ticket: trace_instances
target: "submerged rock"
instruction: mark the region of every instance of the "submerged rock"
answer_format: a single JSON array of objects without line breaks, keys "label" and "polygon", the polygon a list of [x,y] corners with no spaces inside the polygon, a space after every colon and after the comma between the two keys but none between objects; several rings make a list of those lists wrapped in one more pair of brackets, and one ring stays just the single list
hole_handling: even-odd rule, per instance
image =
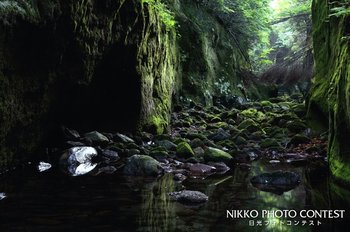
[{"label": "submerged rock", "polygon": [[277,194],[281,194],[294,188],[299,185],[300,181],[300,175],[296,173],[292,172],[284,171],[275,171],[277,172],[268,173],[264,173],[256,176],[251,179],[251,184],[252,182],[253,186],[263,191],[272,192]]},{"label": "submerged rock", "polygon": [[124,168],[124,174],[126,175],[139,176],[156,176],[161,173],[162,168],[159,162],[153,158],[149,156],[145,155],[134,155],[130,157],[129,157]]},{"label": "submerged rock", "polygon": [[93,163],[92,161],[93,157],[97,157],[97,152],[95,148],[86,146],[84,147],[74,147],[69,149],[61,156],[60,161],[61,166],[63,167],[64,171],[66,171],[73,176],[76,176],[83,175],[93,170],[97,165],[97,163]]},{"label": "submerged rock", "polygon": [[198,191],[182,190],[183,191],[169,193],[170,199],[177,201],[184,204],[198,204],[205,203],[207,200],[208,202],[208,196],[207,196],[203,193]]}]

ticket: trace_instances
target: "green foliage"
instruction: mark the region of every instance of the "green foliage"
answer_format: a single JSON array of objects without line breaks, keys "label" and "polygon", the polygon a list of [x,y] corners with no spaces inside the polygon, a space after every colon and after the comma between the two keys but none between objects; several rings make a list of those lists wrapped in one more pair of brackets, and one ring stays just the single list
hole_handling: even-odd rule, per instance
[{"label": "green foliage", "polygon": [[331,14],[329,14],[329,17],[339,17],[347,15],[350,15],[350,7],[348,6],[341,6],[339,7],[335,7],[331,9],[330,10]]},{"label": "green foliage", "polygon": [[145,4],[145,3],[149,5],[151,7],[155,9],[158,13],[161,20],[164,24],[168,30],[175,27],[176,23],[173,12],[169,10],[165,3],[162,2],[162,0],[142,0],[142,3]]}]

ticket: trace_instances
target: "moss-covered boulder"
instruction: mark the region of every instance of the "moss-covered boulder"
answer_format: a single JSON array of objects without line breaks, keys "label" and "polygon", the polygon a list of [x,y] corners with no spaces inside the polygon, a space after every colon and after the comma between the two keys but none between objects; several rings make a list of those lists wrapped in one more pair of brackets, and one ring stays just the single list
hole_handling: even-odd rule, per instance
[{"label": "moss-covered boulder", "polygon": [[244,116],[244,117],[251,118],[252,118],[257,121],[261,121],[265,119],[265,114],[263,112],[256,110],[258,109],[251,108],[249,109],[243,110],[240,114]]},{"label": "moss-covered boulder", "polygon": [[124,168],[124,174],[126,175],[139,176],[156,176],[161,173],[161,167],[159,162],[153,158],[149,156],[145,155],[134,155],[130,157],[129,157]]},{"label": "moss-covered boulder", "polygon": [[182,158],[189,158],[194,156],[194,153],[190,145],[186,142],[182,142],[177,145],[176,152],[177,156],[181,157]]},{"label": "moss-covered boulder", "polygon": [[224,162],[226,163],[232,160],[233,157],[228,153],[222,150],[216,148],[210,147],[209,147],[205,150],[204,157],[205,161],[208,162]]},{"label": "moss-covered boulder", "polygon": [[237,128],[241,130],[247,130],[251,132],[254,132],[260,130],[260,129],[259,125],[253,120],[251,119],[247,119],[243,121],[238,125],[238,127]]}]

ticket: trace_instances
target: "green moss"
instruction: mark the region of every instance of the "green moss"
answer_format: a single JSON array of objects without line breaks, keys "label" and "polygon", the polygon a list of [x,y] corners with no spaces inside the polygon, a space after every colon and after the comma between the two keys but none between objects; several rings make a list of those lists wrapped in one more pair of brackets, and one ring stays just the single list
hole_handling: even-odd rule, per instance
[{"label": "green moss", "polygon": [[253,120],[251,119],[247,119],[243,121],[238,125],[238,127],[237,128],[241,130],[242,129],[258,129],[259,127],[257,123]]},{"label": "green moss", "polygon": [[244,116],[245,117],[247,117],[253,119],[257,121],[261,121],[265,119],[265,115],[264,113],[253,108],[251,108],[249,109],[243,110],[240,114]]},{"label": "green moss", "polygon": [[166,26],[167,30],[170,30],[175,28],[176,23],[175,19],[174,14],[166,5],[166,4],[161,1],[163,0],[141,0],[143,4],[148,4],[148,6],[155,9],[160,18],[162,22]]},{"label": "green moss", "polygon": [[260,143],[260,146],[263,148],[280,148],[281,146],[277,141],[276,139],[268,138],[264,140]]},{"label": "green moss", "polygon": [[179,157],[185,158],[189,158],[194,156],[194,153],[190,145],[186,142],[182,142],[177,145],[176,152]]},{"label": "green moss", "polygon": [[[334,12],[330,12],[330,8],[326,1],[313,1],[313,38],[315,65],[315,77],[308,108],[308,117],[312,117],[321,113],[325,119],[330,122],[325,124],[329,126],[329,147],[328,151],[329,155],[330,170],[337,179],[350,183],[350,154],[349,156],[350,145],[348,141],[350,128],[350,92],[350,55],[349,46],[346,38],[348,35],[349,16],[345,14],[334,15]],[[334,4],[344,3],[347,1],[339,1]],[[332,7],[337,7],[333,4]]]},{"label": "green moss", "polygon": [[233,157],[228,153],[219,149],[211,147],[208,147],[205,152],[204,155],[204,157],[205,161],[210,162],[210,161],[217,162],[229,162]]}]

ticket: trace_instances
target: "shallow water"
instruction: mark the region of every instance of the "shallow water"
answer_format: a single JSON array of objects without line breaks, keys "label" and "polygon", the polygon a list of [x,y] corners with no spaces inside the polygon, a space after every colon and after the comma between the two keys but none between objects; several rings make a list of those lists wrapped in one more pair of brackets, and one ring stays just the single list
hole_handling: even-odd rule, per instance
[{"label": "shallow water", "polygon": [[[171,173],[157,179],[125,178],[119,173],[108,175],[70,177],[53,168],[45,172],[39,172],[33,165],[0,177],[0,192],[6,193],[6,198],[0,200],[0,231],[174,231],[317,231],[348,231],[344,227],[350,220],[350,192],[337,186],[327,177],[319,177],[310,181],[306,168],[280,164],[262,164],[262,160],[254,163],[251,169],[237,167],[229,173],[224,175],[213,175],[206,178],[191,178],[180,184],[174,182]],[[274,218],[240,219],[227,218],[227,210],[251,209],[259,211],[264,210],[293,209],[298,212],[303,209],[346,209],[345,219],[331,219],[313,220],[316,225],[318,220],[320,225],[309,226],[309,222],[302,226],[302,220],[291,220]],[[252,186],[249,180],[254,175],[268,171],[281,170],[297,171],[302,177],[302,182],[298,187],[281,195],[261,191]],[[209,196],[209,202],[199,206],[187,206],[169,200],[168,193],[183,188],[202,191]],[[257,225],[258,221],[262,221],[262,226]]]}]

